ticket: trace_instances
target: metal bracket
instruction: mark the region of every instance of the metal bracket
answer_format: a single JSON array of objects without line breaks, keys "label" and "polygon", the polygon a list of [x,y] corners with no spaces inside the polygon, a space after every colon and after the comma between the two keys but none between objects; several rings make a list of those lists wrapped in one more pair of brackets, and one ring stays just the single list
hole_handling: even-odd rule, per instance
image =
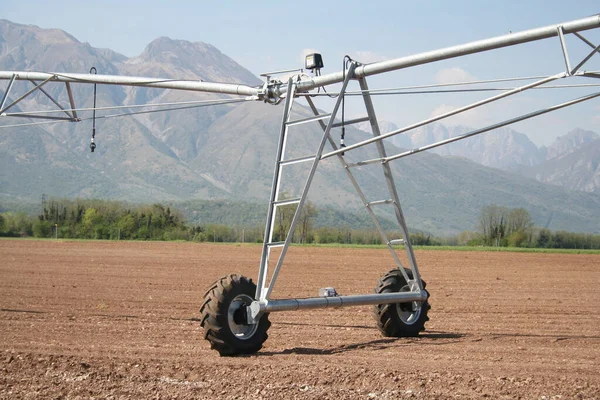
[{"label": "metal bracket", "polygon": [[248,324],[256,324],[265,312],[266,307],[266,303],[258,301],[253,301],[246,309],[247,320]]}]

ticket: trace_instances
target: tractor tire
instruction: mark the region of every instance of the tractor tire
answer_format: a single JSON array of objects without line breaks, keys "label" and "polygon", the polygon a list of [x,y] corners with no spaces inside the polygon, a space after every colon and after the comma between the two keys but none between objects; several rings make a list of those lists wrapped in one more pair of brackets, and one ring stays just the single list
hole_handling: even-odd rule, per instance
[{"label": "tractor tire", "polygon": [[[390,337],[413,337],[418,336],[420,332],[425,330],[425,324],[429,319],[427,315],[430,306],[427,300],[423,302],[413,302],[390,304],[379,304],[374,306],[372,311],[378,327],[383,336]],[[393,293],[397,292],[410,291],[410,288],[400,270],[394,269],[385,274],[379,281],[374,293]],[[411,269],[404,269],[411,280],[413,276]],[[422,281],[424,290],[426,285],[425,281]]]},{"label": "tractor tire", "polygon": [[204,329],[204,338],[210,342],[211,348],[219,352],[220,356],[234,356],[244,354],[253,354],[259,351],[268,337],[267,332],[271,324],[268,318],[268,313],[263,314],[257,324],[248,324],[246,320],[246,312],[245,307],[251,304],[254,299],[256,287],[252,280],[240,275],[228,275],[216,281],[204,295],[204,301],[200,310],[201,314],[201,325]]}]

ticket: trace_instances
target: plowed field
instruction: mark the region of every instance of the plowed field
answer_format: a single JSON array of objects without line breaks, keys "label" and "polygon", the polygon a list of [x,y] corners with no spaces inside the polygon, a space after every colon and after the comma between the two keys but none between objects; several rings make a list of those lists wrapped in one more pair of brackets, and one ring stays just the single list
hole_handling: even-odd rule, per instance
[{"label": "plowed field", "polygon": [[[256,278],[261,247],[183,243],[35,241],[31,240],[0,240],[0,398],[253,398],[364,399],[431,398],[518,398],[535,399],[600,398],[600,255],[473,252],[417,251],[419,266],[432,298],[427,329],[419,338],[393,339],[382,337],[376,328],[368,306],[330,310],[271,313],[272,327],[264,347],[257,355],[233,358],[221,358],[203,339],[198,317],[204,291],[220,276],[234,272]],[[292,248],[274,292],[274,298],[316,296],[319,287],[334,286],[340,294],[369,293],[381,275],[391,268],[390,255],[381,249]]]}]

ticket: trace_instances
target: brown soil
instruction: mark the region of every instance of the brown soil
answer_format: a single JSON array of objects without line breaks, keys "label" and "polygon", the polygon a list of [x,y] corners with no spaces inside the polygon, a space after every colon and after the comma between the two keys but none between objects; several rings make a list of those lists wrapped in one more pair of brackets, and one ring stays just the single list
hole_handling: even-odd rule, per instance
[{"label": "brown soil", "polygon": [[[310,399],[399,398],[520,398],[533,399],[600,398],[600,255],[419,251],[417,256],[423,277],[427,280],[432,309],[426,331],[420,338],[400,339],[383,338],[376,328],[368,307],[276,313],[270,315],[273,323],[265,346],[257,355],[222,359],[203,339],[198,317],[204,291],[220,276],[234,272],[256,277],[261,247],[180,243],[84,242],[0,240],[0,398],[306,398]],[[319,287],[333,286],[342,294],[368,293],[391,266],[389,254],[381,249],[292,248],[275,290],[275,297],[316,296]]]}]

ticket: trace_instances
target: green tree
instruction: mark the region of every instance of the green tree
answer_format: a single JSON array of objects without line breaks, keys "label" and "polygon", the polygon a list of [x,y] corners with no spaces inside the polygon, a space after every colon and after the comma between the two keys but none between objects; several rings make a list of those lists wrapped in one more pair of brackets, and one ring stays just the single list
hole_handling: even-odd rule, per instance
[{"label": "green tree", "polygon": [[507,226],[508,224],[507,234],[510,235],[514,233],[524,233],[534,225],[531,216],[527,210],[523,208],[517,208],[509,210]]},{"label": "green tree", "polygon": [[34,237],[39,238],[46,238],[51,237],[52,234],[52,230],[54,225],[52,224],[48,221],[44,220],[39,220],[39,219],[32,224],[32,229]]},{"label": "green tree", "polygon": [[120,231],[120,237],[124,239],[132,238],[137,226],[136,219],[130,214],[124,214],[119,220],[117,224],[118,228]]},{"label": "green tree", "polygon": [[304,206],[302,211],[300,215],[299,228],[300,243],[306,243],[310,242],[309,238],[312,227],[313,220],[317,217],[318,213],[317,208],[314,203],[308,201]]},{"label": "green tree", "polygon": [[82,222],[82,226],[87,237],[90,238],[99,238],[98,234],[102,229],[103,216],[94,208],[89,208],[84,211]]},{"label": "green tree", "polygon": [[479,218],[479,228],[487,245],[499,245],[501,240],[505,237],[507,226],[509,210],[505,207],[494,205],[490,205],[482,208]]}]

